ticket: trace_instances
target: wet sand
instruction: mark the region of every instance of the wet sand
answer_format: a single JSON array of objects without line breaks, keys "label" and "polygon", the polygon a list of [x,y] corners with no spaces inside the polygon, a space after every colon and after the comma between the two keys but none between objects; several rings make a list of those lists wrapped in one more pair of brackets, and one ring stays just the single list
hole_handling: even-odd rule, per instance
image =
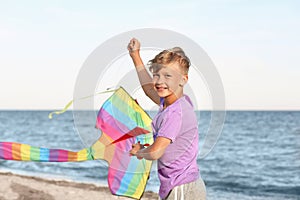
[{"label": "wet sand", "polygon": [[[80,183],[62,180],[55,180],[14,174],[7,172],[9,173],[0,172],[0,200],[63,200],[92,200],[96,199],[103,200],[134,200],[130,198],[112,195],[107,187],[94,185],[95,184]],[[158,196],[156,193],[147,191],[143,194],[142,200],[157,200]]]}]

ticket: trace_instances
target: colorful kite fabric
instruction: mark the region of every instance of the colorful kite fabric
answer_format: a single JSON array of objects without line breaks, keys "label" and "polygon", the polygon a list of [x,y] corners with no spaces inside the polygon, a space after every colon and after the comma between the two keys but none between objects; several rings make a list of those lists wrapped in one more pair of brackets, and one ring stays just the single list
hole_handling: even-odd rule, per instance
[{"label": "colorful kite fabric", "polygon": [[130,197],[140,199],[144,191],[150,172],[152,162],[144,159],[139,160],[134,156],[130,156],[129,152],[134,144],[138,142],[142,144],[151,145],[153,142],[153,136],[151,126],[151,119],[148,115],[124,89],[120,86],[110,98],[105,101],[97,116],[96,127],[102,131],[100,138],[90,147],[81,150],[77,152],[59,149],[54,149],[35,147],[25,144],[10,142],[0,142],[0,159],[23,161],[50,162],[74,162],[103,159],[109,163],[108,180],[108,184],[112,194]]}]

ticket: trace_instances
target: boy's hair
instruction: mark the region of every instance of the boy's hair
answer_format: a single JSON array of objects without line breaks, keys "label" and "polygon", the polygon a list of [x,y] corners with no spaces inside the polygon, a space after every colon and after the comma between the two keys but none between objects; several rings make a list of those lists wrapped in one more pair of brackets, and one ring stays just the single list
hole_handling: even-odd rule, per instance
[{"label": "boy's hair", "polygon": [[159,71],[163,66],[163,65],[167,65],[171,63],[178,62],[181,67],[182,67],[184,74],[188,74],[189,69],[190,65],[190,61],[188,57],[185,54],[183,50],[179,47],[174,47],[174,48],[166,50],[164,50],[158,54],[151,60],[149,62],[148,61],[149,69],[152,73],[155,72]]}]

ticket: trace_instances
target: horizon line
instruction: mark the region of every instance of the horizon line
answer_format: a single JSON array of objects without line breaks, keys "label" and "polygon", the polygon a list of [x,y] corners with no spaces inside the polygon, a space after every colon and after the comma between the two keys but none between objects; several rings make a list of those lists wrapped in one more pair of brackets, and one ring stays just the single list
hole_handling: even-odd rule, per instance
[{"label": "horizon line", "polygon": [[[300,113],[300,108],[292,109],[258,109],[254,108],[256,109],[229,109],[221,110],[217,109],[213,110],[214,109],[195,109],[195,111],[299,111]],[[25,108],[20,109],[20,108],[15,109],[9,108],[0,108],[0,111],[48,111],[50,112],[60,110],[62,109],[34,109],[30,108],[26,109]],[[100,109],[78,109],[74,111],[98,111]],[[74,109],[70,109],[65,112],[73,111],[75,110]],[[152,110],[144,109],[146,111],[150,111]]]}]

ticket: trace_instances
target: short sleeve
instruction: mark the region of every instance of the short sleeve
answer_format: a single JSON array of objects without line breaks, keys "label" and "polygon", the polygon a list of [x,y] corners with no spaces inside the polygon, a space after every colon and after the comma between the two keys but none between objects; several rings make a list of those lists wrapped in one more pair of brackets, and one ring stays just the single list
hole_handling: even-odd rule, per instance
[{"label": "short sleeve", "polygon": [[182,114],[181,110],[165,110],[162,122],[158,131],[157,130],[158,134],[157,136],[164,137],[169,139],[173,142],[175,141],[177,137],[181,130],[182,120]]}]

